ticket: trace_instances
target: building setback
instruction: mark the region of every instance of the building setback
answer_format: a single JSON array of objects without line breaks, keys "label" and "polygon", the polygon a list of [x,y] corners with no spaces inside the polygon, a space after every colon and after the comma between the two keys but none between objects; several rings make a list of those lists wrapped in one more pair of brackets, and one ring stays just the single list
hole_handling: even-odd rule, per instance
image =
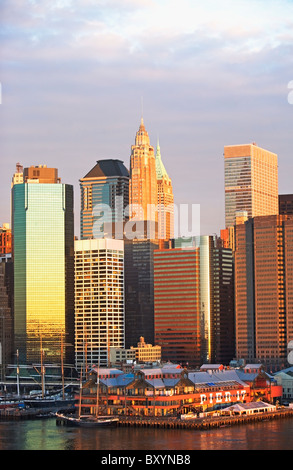
[{"label": "building setback", "polygon": [[73,364],[74,360],[74,229],[73,202],[73,186],[61,183],[56,170],[42,166],[28,168],[24,170],[24,182],[12,185],[12,222],[14,273],[14,318],[15,350],[19,350],[19,359],[21,364],[40,363],[41,357],[48,363],[61,363],[61,344],[64,358],[67,364]]},{"label": "building setback", "polygon": [[124,240],[102,239],[85,240],[75,241],[75,362],[77,369],[91,367],[96,363],[106,367],[110,362],[110,347],[124,348]]},{"label": "building setback", "polygon": [[236,326],[236,354],[238,358],[243,358],[251,362],[259,361],[265,365],[269,371],[274,371],[284,368],[287,363],[287,346],[293,335],[293,300],[292,296],[293,282],[293,218],[286,215],[279,216],[257,217],[250,219],[244,224],[236,226],[235,277],[235,304]]}]

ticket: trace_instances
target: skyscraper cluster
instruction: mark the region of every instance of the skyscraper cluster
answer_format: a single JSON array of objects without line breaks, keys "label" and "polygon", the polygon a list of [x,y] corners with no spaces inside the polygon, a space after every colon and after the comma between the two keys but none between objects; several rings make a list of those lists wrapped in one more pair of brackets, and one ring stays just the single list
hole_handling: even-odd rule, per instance
[{"label": "skyscraper cluster", "polygon": [[231,360],[262,362],[270,371],[286,366],[287,346],[293,334],[293,197],[278,195],[278,174],[277,155],[254,144],[229,146],[224,148],[225,202],[225,226],[219,235],[194,235],[189,238],[175,237],[175,206],[171,179],[164,165],[159,142],[153,148],[142,118],[131,149],[128,170],[122,161],[115,159],[99,160],[80,180],[80,239],[74,236],[73,185],[62,183],[57,170],[43,165],[22,168],[18,163],[11,185],[12,228],[5,224],[0,231],[1,266],[0,273],[0,334],[2,369],[17,356],[23,364],[39,363],[41,354],[44,362],[73,364],[78,369],[96,364],[110,365],[110,348],[121,349],[135,347],[140,338],[161,348],[161,359],[196,368],[205,363],[229,364]]}]

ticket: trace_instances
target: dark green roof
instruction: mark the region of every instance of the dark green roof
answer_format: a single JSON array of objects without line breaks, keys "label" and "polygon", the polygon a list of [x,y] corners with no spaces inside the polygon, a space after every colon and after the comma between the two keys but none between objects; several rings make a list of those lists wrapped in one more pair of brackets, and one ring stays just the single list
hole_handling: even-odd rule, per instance
[{"label": "dark green roof", "polygon": [[124,165],[122,161],[113,159],[109,159],[105,160],[99,160],[95,166],[83,177],[86,178],[91,178],[108,177],[123,176],[128,177],[129,173],[127,169]]}]

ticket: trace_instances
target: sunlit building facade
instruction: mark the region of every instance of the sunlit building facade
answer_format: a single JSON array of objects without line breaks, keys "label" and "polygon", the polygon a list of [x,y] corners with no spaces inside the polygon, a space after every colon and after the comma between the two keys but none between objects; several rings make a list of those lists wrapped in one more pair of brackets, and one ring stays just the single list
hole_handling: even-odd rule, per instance
[{"label": "sunlit building facade", "polygon": [[201,365],[201,323],[200,300],[200,255],[199,248],[185,248],[156,250],[154,256],[154,303],[155,343],[161,346],[163,360],[195,367]]},{"label": "sunlit building facade", "polygon": [[5,223],[1,228],[0,226],[0,255],[3,255],[10,254],[12,249],[12,236],[11,229],[9,225],[10,224]]},{"label": "sunlit building facade", "polygon": [[124,244],[123,240],[105,239],[75,240],[75,363],[78,370],[82,367],[85,371],[94,364],[108,366],[110,359],[110,348],[124,348],[125,341],[124,322]]},{"label": "sunlit building facade", "polygon": [[156,151],[156,164],[157,186],[157,191],[158,199],[157,197],[158,211],[158,236],[159,240],[164,240],[168,241],[174,237],[174,199],[171,179],[168,174],[162,161],[160,147],[158,143]]},{"label": "sunlit building facade", "polygon": [[293,281],[293,217],[285,215],[278,216],[256,217],[236,227],[235,276],[236,354],[238,358],[244,359],[248,362],[260,362],[265,365],[268,371],[275,371],[287,367],[287,347],[293,336],[293,301],[292,297]]},{"label": "sunlit building facade", "polygon": [[278,214],[278,158],[276,154],[261,148],[254,144],[225,146],[224,151],[225,177],[225,227],[235,226],[235,216],[237,211],[247,211],[248,217],[272,215]]},{"label": "sunlit building facade", "polygon": [[31,364],[40,361],[42,353],[44,361],[51,363],[60,363],[62,350],[63,360],[73,365],[74,357],[74,243],[73,189],[72,185],[62,184],[57,174],[57,170],[41,166],[32,168],[24,172],[25,178],[23,183],[12,185],[12,218],[14,273],[14,315],[15,349],[19,351],[20,362]]},{"label": "sunlit building facade", "polygon": [[141,123],[138,132],[136,133],[135,144],[131,146],[130,167],[130,184],[129,189],[130,219],[153,221],[157,221],[158,218],[156,209],[157,207],[157,187],[156,164],[154,149],[150,144],[149,136],[144,124],[143,119],[141,119]]},{"label": "sunlit building facade", "polygon": [[[234,271],[232,249],[220,247],[216,236],[196,236],[189,238],[178,238],[173,241],[173,249],[159,250],[155,252],[154,273],[155,323],[155,343],[162,345],[162,359],[167,360],[187,362],[197,367],[204,363],[216,363],[229,364],[235,355],[234,304]],[[176,352],[173,358],[170,354],[172,349]],[[181,359],[177,354],[176,350],[182,352]],[[178,334],[179,330],[185,331],[185,334]],[[190,345],[185,347],[189,337]]]}]

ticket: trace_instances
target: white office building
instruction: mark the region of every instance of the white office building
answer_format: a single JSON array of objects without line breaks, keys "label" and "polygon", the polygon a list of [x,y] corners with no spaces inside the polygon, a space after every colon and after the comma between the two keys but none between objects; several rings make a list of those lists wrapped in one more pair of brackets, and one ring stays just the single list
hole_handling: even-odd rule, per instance
[{"label": "white office building", "polygon": [[88,239],[75,242],[75,360],[78,371],[82,367],[86,373],[94,365],[108,366],[110,347],[124,348],[124,244],[123,240],[105,239]]}]

